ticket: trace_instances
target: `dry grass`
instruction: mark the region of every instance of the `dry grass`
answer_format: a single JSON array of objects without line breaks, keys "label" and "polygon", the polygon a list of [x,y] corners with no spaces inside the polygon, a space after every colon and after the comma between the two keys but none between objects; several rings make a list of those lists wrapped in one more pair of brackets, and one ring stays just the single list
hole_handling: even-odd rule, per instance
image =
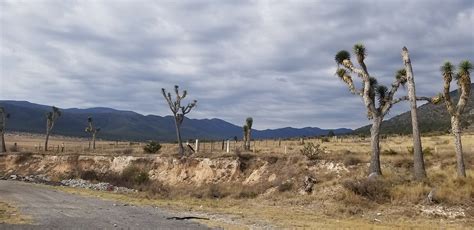
[{"label": "dry grass", "polygon": [[21,215],[17,209],[11,205],[7,203],[0,201],[0,224],[27,224],[31,222],[31,218]]},{"label": "dry grass", "polygon": [[[469,227],[469,223],[460,223],[440,222],[435,219],[427,219],[403,217],[397,217],[397,219],[392,219],[382,216],[378,217],[382,222],[373,222],[374,213],[363,211],[364,207],[358,208],[350,208],[352,211],[345,211],[349,209],[343,206],[337,209],[353,216],[352,217],[342,218],[339,216],[332,217],[318,211],[332,208],[319,205],[317,209],[313,206],[290,205],[287,200],[282,202],[282,197],[278,196],[273,199],[260,198],[252,199],[239,199],[225,198],[217,200],[215,199],[184,197],[172,199],[148,199],[137,196],[127,195],[81,189],[77,189],[61,187],[56,189],[75,194],[96,197],[109,200],[114,200],[137,205],[147,205],[158,206],[173,211],[181,212],[183,211],[192,213],[203,216],[209,215],[212,221],[203,221],[203,223],[219,227],[234,229],[245,229],[252,226],[260,224],[283,228],[304,228],[309,229],[348,228],[352,229],[357,228],[374,228],[379,229],[402,228],[451,228],[456,229]],[[354,199],[362,199],[359,197],[346,193]],[[220,217],[219,219],[213,219],[216,215]],[[311,198],[303,202],[311,202]],[[365,214],[364,217],[360,214]]]}]

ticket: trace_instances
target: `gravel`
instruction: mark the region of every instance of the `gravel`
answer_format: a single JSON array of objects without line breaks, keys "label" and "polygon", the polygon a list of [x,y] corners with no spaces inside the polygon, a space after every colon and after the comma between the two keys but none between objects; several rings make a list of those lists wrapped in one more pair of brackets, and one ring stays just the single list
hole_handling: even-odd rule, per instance
[{"label": "gravel", "polygon": [[130,193],[137,192],[137,190],[131,189],[124,187],[118,187],[106,182],[93,183],[89,181],[81,179],[68,179],[66,180],[62,180],[60,183],[65,186],[77,188],[82,188],[101,191],[110,191],[122,193]]},{"label": "gravel", "polygon": [[86,180],[80,179],[71,179],[63,180],[59,182],[55,182],[51,180],[48,176],[41,174],[37,175],[33,175],[23,176],[13,174],[11,175],[2,177],[1,179],[6,180],[21,181],[31,183],[43,184],[59,186],[63,186],[88,189],[100,191],[110,191],[118,193],[134,193],[139,191],[131,189],[125,187],[121,187],[115,186],[109,183],[104,182],[94,183]]}]

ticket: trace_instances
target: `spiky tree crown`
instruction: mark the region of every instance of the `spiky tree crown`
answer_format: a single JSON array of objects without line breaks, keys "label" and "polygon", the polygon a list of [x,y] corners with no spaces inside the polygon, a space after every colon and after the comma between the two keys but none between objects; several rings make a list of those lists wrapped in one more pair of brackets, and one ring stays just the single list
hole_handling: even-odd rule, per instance
[{"label": "spiky tree crown", "polygon": [[452,76],[454,73],[455,67],[449,62],[445,62],[441,67],[440,69],[445,79],[445,81],[451,82],[452,80]]},{"label": "spiky tree crown", "polygon": [[246,120],[246,126],[247,126],[249,130],[251,130],[253,122],[253,118],[252,117],[248,117]]},{"label": "spiky tree crown", "polygon": [[356,55],[359,62],[364,60],[366,56],[366,49],[364,45],[360,43],[358,43],[354,45],[353,50]]},{"label": "spiky tree crown", "polygon": [[459,65],[459,75],[470,75],[470,70],[472,70],[473,66],[469,61],[466,60],[462,61]]},{"label": "spiky tree crown", "polygon": [[338,65],[342,64],[344,60],[350,60],[350,54],[349,52],[345,50],[342,50],[338,52],[335,56],[335,60]]}]

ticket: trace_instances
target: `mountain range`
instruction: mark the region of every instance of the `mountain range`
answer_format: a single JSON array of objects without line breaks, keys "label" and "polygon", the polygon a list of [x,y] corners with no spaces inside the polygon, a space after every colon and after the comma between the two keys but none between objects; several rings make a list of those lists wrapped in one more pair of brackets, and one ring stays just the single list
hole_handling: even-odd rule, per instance
[{"label": "mountain range", "polygon": [[[61,117],[57,120],[53,132],[55,134],[68,136],[85,137],[89,135],[84,131],[87,124],[87,118],[92,117],[96,126],[102,128],[97,137],[110,140],[124,140],[143,141],[147,140],[174,141],[176,136],[173,117],[169,116],[143,115],[135,112],[118,110],[101,107],[81,109],[76,108],[60,109],[62,113]],[[0,100],[0,105],[11,115],[7,122],[7,131],[11,131],[35,133],[44,133],[46,125],[46,113],[51,110],[51,106],[37,104],[25,101]],[[183,139],[209,139],[218,140],[238,137],[240,140],[243,132],[241,127],[230,123],[220,119],[193,119],[185,118],[182,127],[182,133]],[[287,127],[286,128],[259,130],[252,130],[252,135],[254,139],[284,138],[319,136],[328,134],[331,130],[314,127],[297,128]],[[340,128],[332,130],[335,134],[344,134],[352,132],[352,129]]]}]

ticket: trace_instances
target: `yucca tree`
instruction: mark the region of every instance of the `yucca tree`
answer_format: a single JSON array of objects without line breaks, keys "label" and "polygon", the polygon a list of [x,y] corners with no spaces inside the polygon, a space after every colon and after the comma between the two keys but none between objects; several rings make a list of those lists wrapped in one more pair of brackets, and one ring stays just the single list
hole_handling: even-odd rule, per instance
[{"label": "yucca tree", "polygon": [[[441,69],[444,81],[444,89],[442,94],[447,110],[451,117],[451,130],[453,135],[455,139],[455,146],[457,165],[457,172],[458,176],[462,177],[466,177],[462,146],[461,137],[461,128],[460,124],[461,120],[461,116],[465,108],[470,96],[471,85],[470,72],[473,67],[469,61],[465,60],[459,64],[458,72],[455,74],[455,67],[449,62],[445,62]],[[450,85],[454,77],[455,78],[457,82],[458,86],[458,94],[460,94],[459,99],[455,107],[450,95]]]},{"label": "yucca tree", "polygon": [[407,47],[403,47],[401,55],[404,63],[407,82],[408,94],[408,98],[410,103],[411,113],[412,129],[413,145],[414,173],[415,179],[420,181],[426,178],[426,172],[424,164],[424,159],[422,149],[421,136],[418,123],[417,107],[414,77],[411,61]]},{"label": "yucca tree", "polygon": [[175,89],[176,98],[175,101],[172,100],[171,93],[167,93],[165,89],[163,87],[162,89],[162,93],[168,104],[173,114],[174,118],[178,144],[179,148],[179,154],[184,157],[184,147],[182,143],[181,133],[180,132],[180,128],[184,120],[186,114],[188,114],[196,105],[198,100],[194,100],[186,106],[181,106],[181,100],[185,98],[187,94],[187,90],[184,90],[182,95],[180,95],[179,90],[179,86],[175,85],[174,89]]},{"label": "yucca tree", "polygon": [[[365,46],[362,44],[357,44],[353,46],[353,51],[361,68],[356,68],[351,61],[351,56],[349,52],[344,50],[338,52],[335,57],[338,68],[336,74],[343,82],[347,84],[351,93],[362,97],[365,106],[367,110],[367,116],[369,120],[372,120],[372,126],[370,130],[371,134],[371,144],[372,152],[369,170],[369,174],[374,173],[378,175],[382,174],[380,163],[380,127],[385,115],[386,115],[394,104],[404,100],[408,100],[408,97],[403,97],[394,99],[394,96],[399,87],[407,82],[407,72],[404,68],[396,72],[394,81],[391,86],[390,90],[385,86],[379,84],[375,78],[370,76],[368,69],[365,63],[365,59],[367,55]],[[356,74],[362,81],[362,89],[357,89],[350,74]],[[421,97],[417,97],[416,100],[426,100],[431,101],[431,98]]]},{"label": "yucca tree", "polygon": [[0,152],[6,152],[6,146],[4,136],[6,127],[6,123],[7,117],[8,119],[10,115],[8,114],[4,108],[5,107],[0,107],[0,144]]},{"label": "yucca tree", "polygon": [[251,136],[251,131],[253,123],[253,119],[252,117],[248,117],[246,120],[246,122],[243,127],[243,131],[244,147],[245,150],[250,150]]},{"label": "yucca tree", "polygon": [[46,113],[46,130],[45,147],[45,151],[48,151],[48,145],[49,137],[51,133],[57,119],[61,116],[61,112],[57,107],[53,106],[52,107],[52,111]]},{"label": "yucca tree", "polygon": [[94,126],[92,117],[88,117],[88,125],[85,129],[85,132],[89,133],[91,135],[91,140],[90,140],[89,141],[89,149],[91,149],[91,142],[92,139],[92,147],[95,151],[96,147],[95,143],[96,141],[96,137],[97,133],[101,130],[101,128],[97,128]]}]

